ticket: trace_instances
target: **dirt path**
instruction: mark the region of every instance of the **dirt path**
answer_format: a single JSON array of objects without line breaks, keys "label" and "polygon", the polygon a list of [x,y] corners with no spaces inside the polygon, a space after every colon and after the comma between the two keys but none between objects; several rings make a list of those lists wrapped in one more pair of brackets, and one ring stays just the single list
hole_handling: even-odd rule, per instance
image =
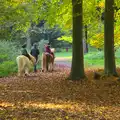
[{"label": "dirt path", "polygon": [[65,57],[57,57],[56,56],[55,61],[67,61],[71,60],[71,58]]},{"label": "dirt path", "polygon": [[55,64],[58,66],[70,68],[71,66],[71,61],[70,63],[71,58],[60,57],[56,57],[58,58],[55,58]]}]

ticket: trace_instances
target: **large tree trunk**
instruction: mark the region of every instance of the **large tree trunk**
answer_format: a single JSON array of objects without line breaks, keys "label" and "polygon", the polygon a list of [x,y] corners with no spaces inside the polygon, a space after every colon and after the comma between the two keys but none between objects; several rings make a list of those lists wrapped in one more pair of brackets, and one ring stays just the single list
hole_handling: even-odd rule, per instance
[{"label": "large tree trunk", "polygon": [[114,5],[114,0],[105,0],[105,15],[104,30],[105,31],[104,38],[104,49],[105,59],[104,70],[105,74],[110,75],[115,75],[117,74],[116,71],[115,59],[114,48],[114,7],[113,9]]},{"label": "large tree trunk", "polygon": [[72,55],[72,64],[70,78],[73,80],[79,80],[85,77],[84,71],[84,67],[83,52],[83,47],[82,34],[82,30],[83,26],[82,25],[82,0],[72,0],[73,12],[73,41],[72,46],[73,50]]}]

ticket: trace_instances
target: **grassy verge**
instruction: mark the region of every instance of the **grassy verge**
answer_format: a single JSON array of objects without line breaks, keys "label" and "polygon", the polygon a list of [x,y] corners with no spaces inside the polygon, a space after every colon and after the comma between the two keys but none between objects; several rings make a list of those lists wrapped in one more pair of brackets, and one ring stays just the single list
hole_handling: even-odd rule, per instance
[{"label": "grassy verge", "polygon": [[72,52],[59,52],[55,53],[55,56],[58,57],[64,57],[67,58],[65,57],[69,58],[67,57],[71,58],[72,54]]},{"label": "grassy verge", "polygon": [[[84,55],[84,63],[86,68],[91,67],[98,67],[103,68],[104,66],[104,55],[103,51],[97,51],[93,52],[89,52],[89,53]],[[66,58],[64,59],[69,58],[69,60],[67,61],[71,62],[72,54],[71,52],[59,52],[61,53],[56,53],[56,57]],[[120,51],[119,49],[116,53],[116,64],[118,68],[120,65],[120,53],[119,55]]]}]

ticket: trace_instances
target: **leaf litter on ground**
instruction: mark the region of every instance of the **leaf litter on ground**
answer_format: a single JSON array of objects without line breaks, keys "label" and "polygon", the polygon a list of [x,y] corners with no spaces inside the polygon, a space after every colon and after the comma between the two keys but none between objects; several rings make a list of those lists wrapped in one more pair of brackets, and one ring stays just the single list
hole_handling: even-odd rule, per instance
[{"label": "leaf litter on ground", "polygon": [[[97,70],[90,69],[86,69],[86,75],[88,79],[87,80],[79,81],[74,81],[66,80],[66,78],[69,74],[70,73],[70,69],[65,68],[63,69],[57,68],[54,72],[50,73],[50,72],[45,73],[39,72],[35,74],[36,73],[30,73],[32,74],[28,77],[21,77],[13,76],[2,78],[0,78],[0,120],[120,120],[120,82],[116,80],[118,79],[115,77],[107,77],[103,79],[98,80],[94,80],[93,77],[94,71],[101,71],[103,70],[95,69]],[[120,69],[118,69],[118,73],[120,74]]]}]

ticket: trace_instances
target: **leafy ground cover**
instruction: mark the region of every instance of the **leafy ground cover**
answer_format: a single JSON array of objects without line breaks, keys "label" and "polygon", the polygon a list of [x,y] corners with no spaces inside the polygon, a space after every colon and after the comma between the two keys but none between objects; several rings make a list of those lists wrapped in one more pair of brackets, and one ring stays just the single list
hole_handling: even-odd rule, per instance
[{"label": "leafy ground cover", "polygon": [[[68,68],[56,68],[55,72],[49,73],[43,73],[39,72],[35,74],[36,73],[30,73],[32,74],[28,77],[21,77],[21,78],[14,76],[2,78],[0,78],[0,120],[119,120],[120,118],[120,82],[114,77],[104,78],[99,80],[95,80],[93,79],[93,75],[94,71],[103,71],[100,69],[86,69],[86,72],[87,80],[81,81],[74,81],[66,80],[66,78],[69,73],[70,72]],[[120,70],[118,67],[118,72],[120,75]]]}]

